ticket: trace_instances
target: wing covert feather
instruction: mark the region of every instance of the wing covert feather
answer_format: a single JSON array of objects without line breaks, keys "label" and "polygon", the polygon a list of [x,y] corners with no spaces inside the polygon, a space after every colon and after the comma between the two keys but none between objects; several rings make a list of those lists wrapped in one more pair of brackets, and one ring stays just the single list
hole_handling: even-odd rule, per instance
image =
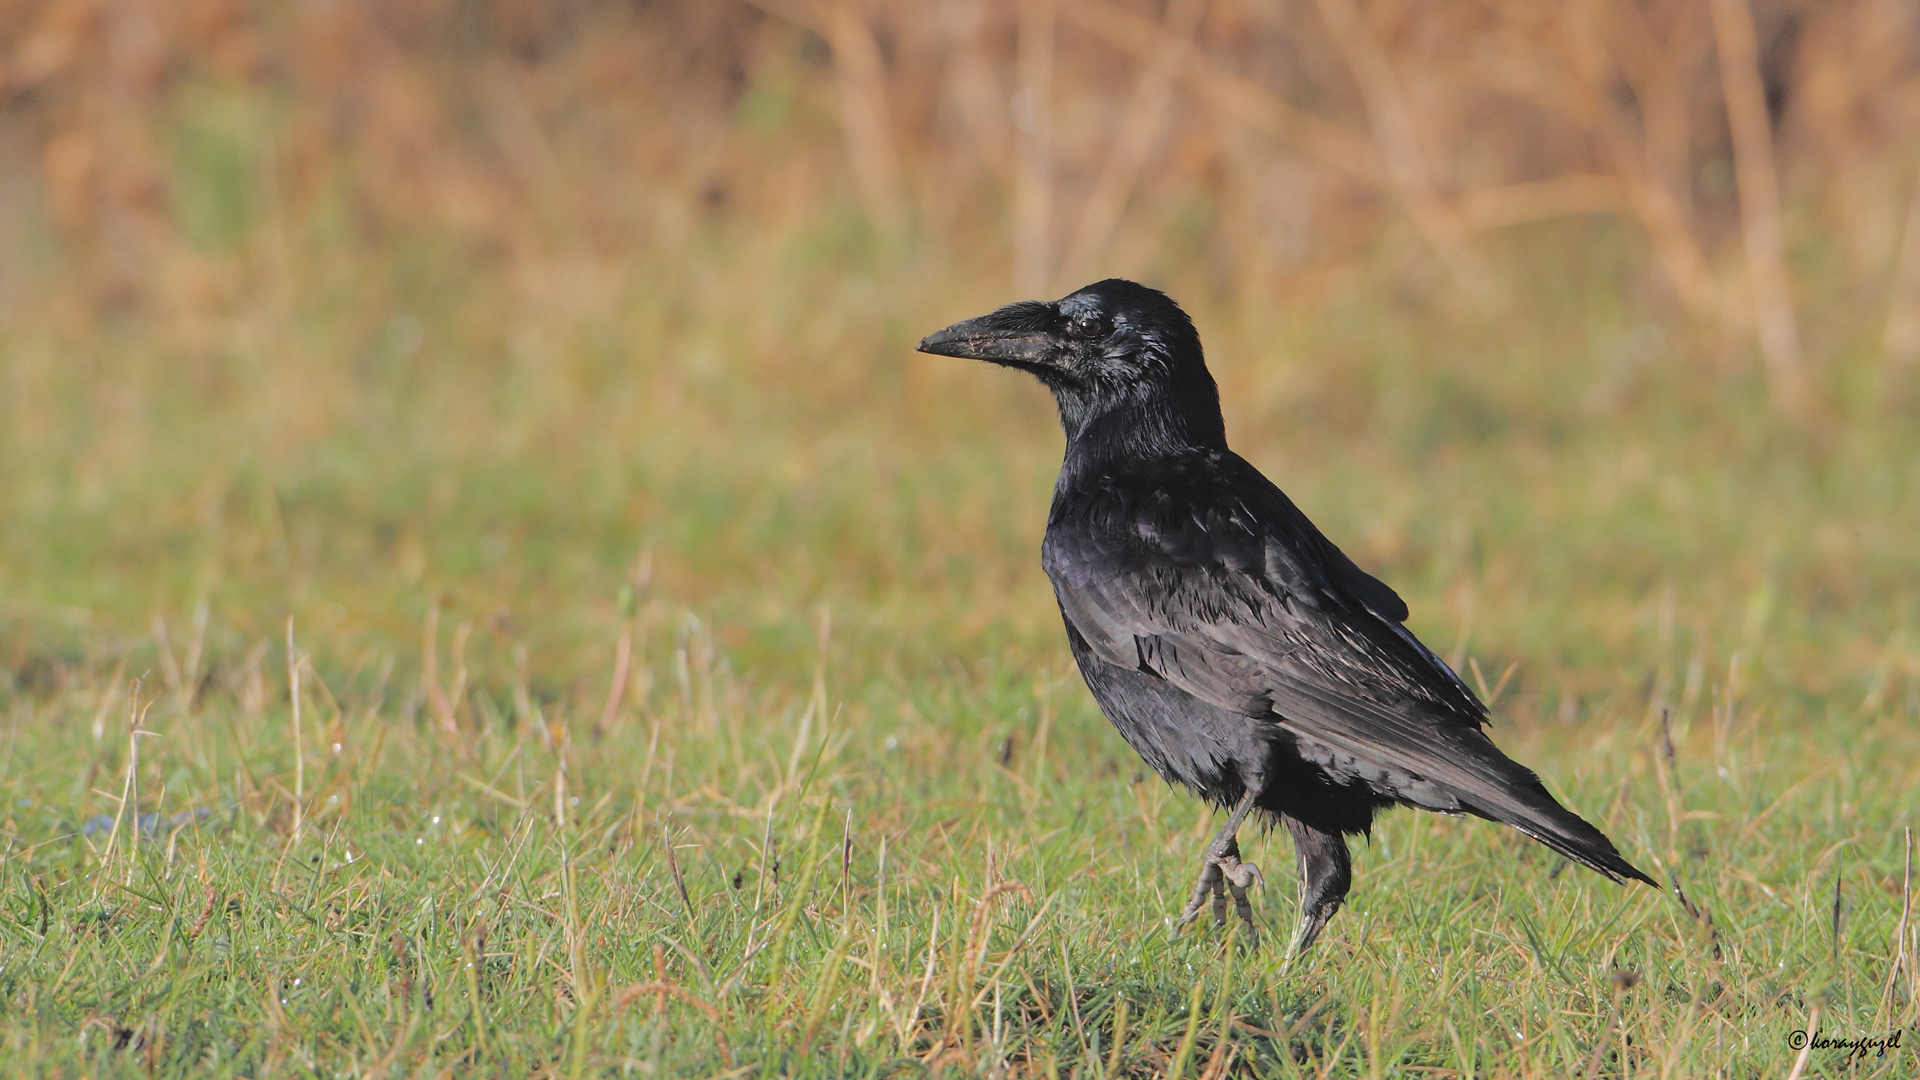
[{"label": "wing covert feather", "polygon": [[1378,767],[1416,778],[1459,773],[1449,779],[1469,784],[1473,766],[1449,758],[1474,757],[1485,708],[1446,666],[1401,625],[1406,605],[1390,588],[1358,568],[1264,478],[1236,458],[1204,473],[1213,483],[1190,474],[1078,493],[1064,514],[1057,504],[1043,557],[1063,615],[1103,661],[1156,675],[1209,704],[1273,721],[1363,768]]}]

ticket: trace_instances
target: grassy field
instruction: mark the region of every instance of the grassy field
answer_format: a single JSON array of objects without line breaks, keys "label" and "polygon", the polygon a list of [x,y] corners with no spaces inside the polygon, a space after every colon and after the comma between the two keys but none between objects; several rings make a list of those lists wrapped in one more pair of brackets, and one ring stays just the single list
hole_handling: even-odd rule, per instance
[{"label": "grassy field", "polygon": [[[1920,212],[1912,166],[1920,84],[1901,3],[1062,3],[80,4],[25,0],[0,22],[0,1076],[1707,1077],[1920,1076],[1920,926],[1910,840],[1920,805],[1920,320]],[[1102,266],[1166,287],[1194,313],[1225,396],[1229,437],[1357,560],[1409,600],[1412,627],[1493,703],[1495,739],[1672,889],[1616,888],[1494,824],[1399,811],[1356,847],[1356,891],[1305,958],[1283,953],[1296,917],[1289,841],[1252,835],[1263,942],[1169,928],[1215,818],[1147,772],[1100,715],[1074,672],[1037,554],[1061,438],[1047,395],[1021,375],[911,351],[921,334],[1017,297],[1006,283]],[[1748,85],[1722,75],[1713,9],[1757,11]],[[1749,301],[1770,266],[1801,320],[1760,356]],[[1762,139],[1733,141],[1722,96],[1741,89]],[[1746,213],[1778,156],[1779,213]],[[1178,32],[1196,52],[1166,65],[1154,43]]]},{"label": "grassy field", "polygon": [[[1006,298],[939,257],[718,233],[671,267],[610,283],[593,313],[514,302],[452,250],[334,250],[317,234],[286,296],[214,326],[208,348],[168,348],[138,320],[77,339],[9,330],[0,571],[5,863],[0,866],[0,1070],[19,1075],[826,1075],[1911,1076],[1920,1067],[1906,842],[1920,788],[1920,677],[1911,538],[1920,527],[1920,432],[1873,364],[1835,351],[1823,421],[1796,429],[1767,419],[1760,388],[1593,284],[1554,280],[1516,297],[1527,316],[1440,317],[1356,287],[1345,302],[1291,312],[1188,291],[1229,400],[1229,436],[1352,552],[1408,596],[1416,629],[1496,699],[1496,738],[1686,898],[1607,884],[1495,825],[1398,812],[1356,851],[1357,891],[1311,954],[1290,964],[1280,947],[1295,918],[1286,838],[1255,839],[1265,944],[1168,930],[1211,816],[1143,770],[1093,706],[1068,659],[1036,554],[1059,437],[1042,391],[1009,374],[910,353],[917,334]],[[1884,1054],[1796,1046],[1801,1032],[1905,1040]],[[1507,251],[1514,281],[1566,240],[1548,232]]]}]

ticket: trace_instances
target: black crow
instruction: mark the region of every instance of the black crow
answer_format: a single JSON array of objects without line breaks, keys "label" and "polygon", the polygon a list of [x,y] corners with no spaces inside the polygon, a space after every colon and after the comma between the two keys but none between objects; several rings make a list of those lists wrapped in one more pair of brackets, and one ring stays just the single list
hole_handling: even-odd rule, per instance
[{"label": "black crow", "polygon": [[1227,446],[1217,390],[1191,319],[1163,292],[1112,278],[1053,302],[1021,302],[938,331],[919,342],[921,352],[985,360],[1031,373],[1053,392],[1067,440],[1042,550],[1075,659],[1094,697],[1128,743],[1161,775],[1231,813],[1204,855],[1201,873],[1179,922],[1191,922],[1211,896],[1215,924],[1224,924],[1229,890],[1241,918],[1254,927],[1247,892],[1260,871],[1238,857],[1237,830],[1256,808],[1287,824],[1300,868],[1302,919],[1294,949],[1304,950],[1342,903],[1352,881],[1346,835],[1367,833],[1377,811],[1398,804],[1504,822],[1609,879],[1657,883],[1625,860],[1602,832],[1558,804],[1533,773],[1503,754],[1483,732],[1488,710],[1456,674],[1403,625],[1409,608],[1391,588],[1362,570],[1321,533],[1277,487]]}]

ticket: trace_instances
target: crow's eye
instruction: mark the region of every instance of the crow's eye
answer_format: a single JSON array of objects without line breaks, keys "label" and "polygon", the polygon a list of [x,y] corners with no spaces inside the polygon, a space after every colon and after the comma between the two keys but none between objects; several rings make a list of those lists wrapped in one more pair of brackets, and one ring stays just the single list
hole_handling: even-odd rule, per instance
[{"label": "crow's eye", "polygon": [[1072,317],[1069,322],[1068,329],[1073,336],[1085,340],[1104,338],[1111,330],[1111,321],[1102,313],[1082,313]]}]

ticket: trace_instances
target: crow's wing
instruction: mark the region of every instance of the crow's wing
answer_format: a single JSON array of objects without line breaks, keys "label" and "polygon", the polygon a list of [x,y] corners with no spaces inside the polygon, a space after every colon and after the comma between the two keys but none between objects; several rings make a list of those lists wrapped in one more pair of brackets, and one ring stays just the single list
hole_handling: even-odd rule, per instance
[{"label": "crow's wing", "polygon": [[1291,734],[1301,754],[1339,779],[1361,781],[1387,797],[1437,810],[1475,813],[1514,825],[1608,876],[1639,876],[1598,832],[1554,802],[1532,773],[1503,755],[1481,731],[1487,710],[1459,678],[1402,626],[1407,606],[1389,587],[1366,574],[1335,548],[1277,488],[1235,455],[1212,453],[1165,464],[1151,473],[1081,483],[1057,493],[1042,557],[1065,618],[1102,661],[1149,673],[1210,704],[1276,722]]},{"label": "crow's wing", "polygon": [[1271,483],[1232,453],[1210,453],[1163,464],[1153,472],[1078,485],[1057,497],[1042,558],[1065,612],[1103,659],[1173,678],[1182,674],[1196,682],[1189,692],[1254,716],[1273,711],[1291,689],[1326,691],[1388,705],[1417,702],[1430,725],[1478,730],[1486,709],[1465,685],[1401,624],[1409,612],[1402,598],[1349,560]]}]

